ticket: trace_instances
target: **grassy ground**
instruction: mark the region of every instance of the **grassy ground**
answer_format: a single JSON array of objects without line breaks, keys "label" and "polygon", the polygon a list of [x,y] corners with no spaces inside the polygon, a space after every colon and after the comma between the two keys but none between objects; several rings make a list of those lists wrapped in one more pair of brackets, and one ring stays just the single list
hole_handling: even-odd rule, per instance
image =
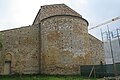
[{"label": "grassy ground", "polygon": [[0,80],[98,80],[96,79],[92,79],[94,78],[89,79],[84,77],[76,76],[57,76],[43,75],[33,75],[35,76],[31,75],[24,75],[20,77],[20,76],[13,75],[11,76],[0,76]]}]

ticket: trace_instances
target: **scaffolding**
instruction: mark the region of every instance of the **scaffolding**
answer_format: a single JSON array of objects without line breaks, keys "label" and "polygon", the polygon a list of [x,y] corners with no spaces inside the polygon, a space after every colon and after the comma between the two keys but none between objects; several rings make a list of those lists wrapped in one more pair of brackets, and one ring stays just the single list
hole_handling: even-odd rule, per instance
[{"label": "scaffolding", "polygon": [[116,80],[118,79],[118,71],[119,73],[118,69],[119,69],[117,65],[118,64],[120,64],[120,28],[116,28],[116,29],[110,31],[109,28],[109,26],[107,30],[107,31],[102,32],[102,29],[101,31],[101,35],[102,37],[104,50],[105,54],[106,64],[113,64],[114,69],[114,73]]},{"label": "scaffolding", "polygon": [[[115,29],[117,30],[110,31],[108,26],[107,25],[107,30],[103,32],[102,33],[102,29],[101,28],[101,33],[103,44],[104,49],[105,53],[106,63],[110,64],[109,63],[109,62],[114,65],[114,73],[116,80],[117,80],[117,76],[118,76],[117,72],[116,63],[120,63],[120,59],[119,61],[120,55],[120,29]],[[96,28],[100,27],[109,23],[114,22],[120,19],[120,16],[117,17],[103,23],[89,29],[87,30],[92,30]]]},{"label": "scaffolding", "polygon": [[[113,56],[115,63],[120,63],[120,30],[118,27],[117,29],[107,32],[109,31],[106,31],[102,32],[101,30],[101,32],[103,43],[104,50],[105,52],[106,64],[113,64],[112,57]],[[112,48],[112,52],[111,50]]]}]

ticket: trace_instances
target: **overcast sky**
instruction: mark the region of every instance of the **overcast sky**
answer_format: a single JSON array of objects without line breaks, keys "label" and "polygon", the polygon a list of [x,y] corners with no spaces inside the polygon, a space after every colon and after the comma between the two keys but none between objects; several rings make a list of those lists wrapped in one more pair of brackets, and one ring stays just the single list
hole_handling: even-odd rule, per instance
[{"label": "overcast sky", "polygon": [[[120,0],[0,0],[0,31],[3,30],[10,29],[23,26],[31,25],[37,13],[40,8],[40,6],[45,5],[54,4],[58,4],[63,3],[67,5],[76,11],[80,14],[87,20],[88,20],[89,24],[89,28],[97,25],[111,19],[115,17],[120,16]],[[120,26],[120,20],[119,20],[115,22],[108,25],[112,26],[112,24],[115,24],[115,26]],[[95,34],[99,34],[97,33],[99,29],[94,29],[96,30],[88,31],[91,33],[95,35]]]}]

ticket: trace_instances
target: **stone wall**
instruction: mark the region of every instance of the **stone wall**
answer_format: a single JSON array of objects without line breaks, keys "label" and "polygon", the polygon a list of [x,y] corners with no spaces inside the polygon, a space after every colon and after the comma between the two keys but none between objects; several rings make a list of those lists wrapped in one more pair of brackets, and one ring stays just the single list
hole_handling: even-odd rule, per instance
[{"label": "stone wall", "polygon": [[41,48],[42,54],[42,73],[47,74],[79,74],[80,72],[80,65],[84,64],[84,61],[82,55],[86,53],[86,51],[87,47],[86,42],[88,42],[86,38],[87,34],[88,36],[87,27],[87,22],[81,18],[77,17],[69,16],[55,16],[41,21],[41,38],[42,44]]},{"label": "stone wall", "polygon": [[0,40],[3,46],[1,50],[0,51],[0,70],[1,68],[0,72],[3,73],[4,73],[5,56],[8,54],[11,54],[12,55],[11,66],[11,73],[38,73],[39,71],[39,47],[40,49],[39,43],[40,39],[39,41],[39,26],[37,25],[31,25],[33,26],[29,26],[16,29],[9,30],[3,31],[0,32]]},{"label": "stone wall", "polygon": [[93,36],[89,34],[88,37],[89,41],[88,39],[88,51],[86,55],[85,56],[85,64],[88,65],[100,65],[102,60],[103,64],[105,64],[105,58],[103,57],[105,57],[103,49],[103,42]]}]

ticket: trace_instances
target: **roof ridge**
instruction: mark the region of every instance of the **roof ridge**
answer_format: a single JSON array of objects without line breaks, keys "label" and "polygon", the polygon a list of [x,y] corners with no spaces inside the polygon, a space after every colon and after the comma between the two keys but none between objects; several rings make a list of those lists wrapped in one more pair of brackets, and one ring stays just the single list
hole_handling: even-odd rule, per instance
[{"label": "roof ridge", "polygon": [[56,4],[44,5],[40,7],[52,6],[55,6],[66,5],[63,3],[61,4]]}]

